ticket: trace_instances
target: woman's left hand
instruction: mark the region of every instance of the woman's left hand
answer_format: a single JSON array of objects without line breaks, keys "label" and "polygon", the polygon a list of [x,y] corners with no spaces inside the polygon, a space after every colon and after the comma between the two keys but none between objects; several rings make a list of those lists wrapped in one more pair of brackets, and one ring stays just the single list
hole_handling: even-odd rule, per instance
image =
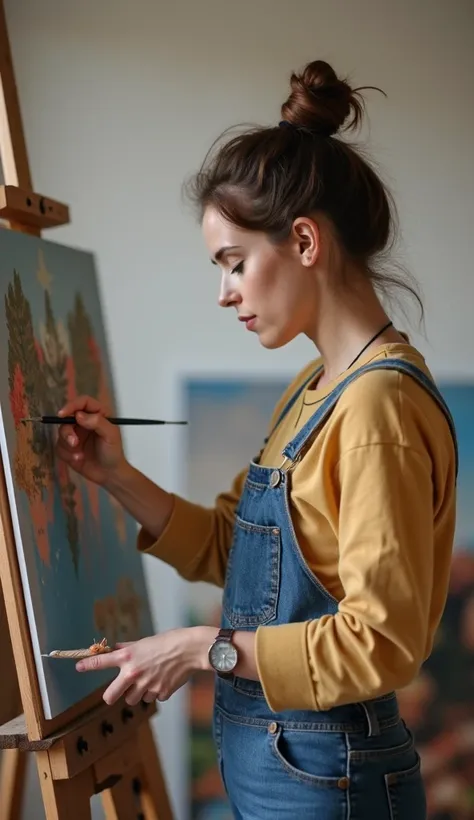
[{"label": "woman's left hand", "polygon": [[103,670],[118,667],[120,672],[104,693],[103,699],[110,706],[124,695],[127,703],[132,706],[137,704],[142,700],[149,703],[156,700],[165,701],[188,681],[197,670],[209,669],[208,651],[219,630],[214,627],[202,626],[176,629],[141,639],[135,642],[120,644],[111,652],[96,655],[80,661],[76,665],[77,671],[82,672]]}]

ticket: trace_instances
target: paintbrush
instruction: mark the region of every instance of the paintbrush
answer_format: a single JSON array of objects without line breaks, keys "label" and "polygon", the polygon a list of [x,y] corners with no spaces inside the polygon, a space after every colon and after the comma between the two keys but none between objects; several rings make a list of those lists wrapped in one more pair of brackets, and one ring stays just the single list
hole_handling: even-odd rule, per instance
[{"label": "paintbrush", "polygon": [[[130,418],[112,417],[104,417],[111,423],[117,425],[163,425],[167,424],[182,425],[188,424],[188,421],[170,421],[151,419]],[[61,424],[77,424],[77,419],[73,416],[63,416],[44,415],[37,417],[22,418],[21,423]]]}]

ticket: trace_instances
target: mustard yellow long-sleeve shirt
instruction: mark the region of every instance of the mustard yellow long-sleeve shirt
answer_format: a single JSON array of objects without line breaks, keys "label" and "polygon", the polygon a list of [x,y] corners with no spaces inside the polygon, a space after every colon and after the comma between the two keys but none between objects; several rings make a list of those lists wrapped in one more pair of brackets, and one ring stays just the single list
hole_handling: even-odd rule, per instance
[{"label": "mustard yellow long-sleeve shirt", "polygon": [[[446,599],[455,527],[455,453],[450,431],[441,410],[424,389],[409,376],[394,371],[384,370],[369,372],[346,388],[333,412],[291,475],[291,511],[296,537],[309,568],[339,603],[338,612],[308,622],[259,627],[256,636],[256,656],[259,675],[269,707],[276,711],[301,708],[326,709],[336,705],[368,699],[404,686],[414,677],[431,650]],[[212,510],[175,496],[172,517],[158,541],[141,529],[138,540],[139,549],[155,555],[176,568],[179,574],[190,581],[206,581],[222,586],[232,537],[235,509],[245,482],[246,468],[235,478],[229,490],[218,496]],[[305,390],[264,448],[260,464],[280,467],[283,449],[340,379],[320,388]],[[411,362],[430,375],[422,356],[410,344],[388,344],[359,360],[356,367],[380,357],[399,357]],[[270,428],[289,397],[318,365],[311,361],[290,386],[275,409]]]}]

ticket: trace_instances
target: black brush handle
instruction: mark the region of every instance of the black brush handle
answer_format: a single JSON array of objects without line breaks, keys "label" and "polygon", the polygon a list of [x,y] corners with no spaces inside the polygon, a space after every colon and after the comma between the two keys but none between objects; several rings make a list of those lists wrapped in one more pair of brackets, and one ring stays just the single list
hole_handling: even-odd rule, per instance
[{"label": "black brush handle", "polygon": [[[172,424],[183,425],[189,423],[185,421],[170,421],[150,419],[131,418],[111,417],[105,417],[109,422],[116,425],[159,425]],[[40,417],[39,422],[46,424],[77,424],[77,419],[73,416],[66,416],[62,417],[58,416],[45,415]]]}]

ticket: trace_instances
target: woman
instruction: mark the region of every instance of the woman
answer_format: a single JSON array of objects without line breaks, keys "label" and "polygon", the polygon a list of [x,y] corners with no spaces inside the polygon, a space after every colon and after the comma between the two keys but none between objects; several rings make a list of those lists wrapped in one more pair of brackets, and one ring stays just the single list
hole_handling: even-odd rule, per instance
[{"label": "woman", "polygon": [[106,421],[96,400],[82,396],[62,409],[63,414],[76,414],[77,426],[60,426],[59,455],[82,475],[106,488],[140,522],[139,549],[163,559],[190,581],[204,580],[223,587],[222,630],[205,627],[177,630],[150,637],[77,665],[83,671],[114,666],[121,670],[103,697],[110,704],[123,695],[128,703],[167,699],[198,669],[216,670],[215,736],[221,772],[236,819],[292,818],[420,820],[427,815],[419,759],[408,729],[400,718],[394,691],[413,680],[430,651],[446,598],[454,533],[457,456],[452,421],[420,353],[394,328],[376,293],[395,284],[417,293],[396,276],[382,273],[375,261],[386,252],[393,233],[392,209],[383,183],[359,153],[336,136],[343,125],[358,126],[363,112],[359,90],[353,90],[324,62],[316,61],[291,78],[291,94],[283,106],[281,124],[240,134],[208,157],[192,186],[211,260],[222,270],[219,304],[236,309],[237,317],[265,348],[279,348],[303,332],[313,341],[321,356],[302,370],[276,407],[269,434],[260,453],[209,510],[162,490],[126,462],[118,429]]}]

